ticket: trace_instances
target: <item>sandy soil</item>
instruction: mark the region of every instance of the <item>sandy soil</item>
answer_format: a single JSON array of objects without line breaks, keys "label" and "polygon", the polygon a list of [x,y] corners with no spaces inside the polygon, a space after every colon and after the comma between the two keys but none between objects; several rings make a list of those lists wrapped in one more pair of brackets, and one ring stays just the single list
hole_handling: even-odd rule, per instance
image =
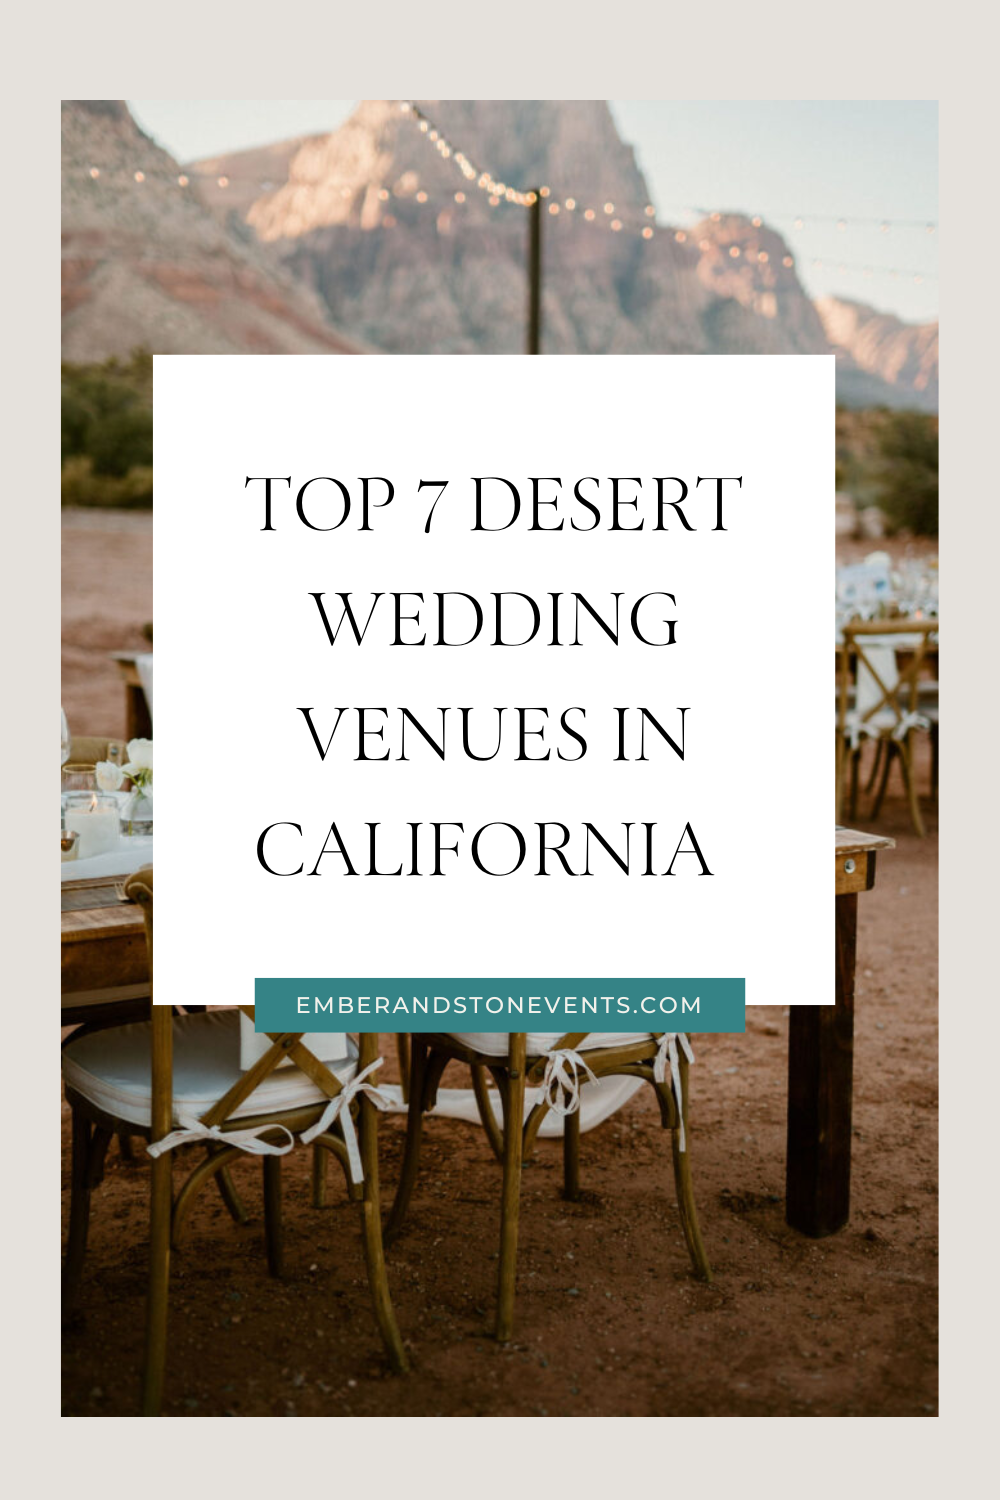
[{"label": "sandy soil", "polygon": [[[355,1209],[331,1173],[331,1207],[310,1208],[306,1150],[286,1159],[287,1274],[281,1282],[268,1279],[263,1251],[259,1163],[244,1161],[234,1171],[252,1218],[239,1228],[209,1190],[199,1199],[173,1272],[166,1412],[172,1415],[927,1415],[936,1412],[937,1222],[937,818],[927,802],[929,838],[913,837],[897,783],[877,826],[899,845],[881,858],[877,888],[860,899],[852,1219],[842,1233],[814,1243],[787,1228],[783,1214],[787,1017],[768,1007],[749,1011],[746,1034],[706,1037],[695,1043],[691,1147],[702,1225],[717,1279],[708,1287],[691,1278],[672,1196],[667,1146],[651,1098],[642,1096],[583,1141],[584,1201],[562,1201],[559,1146],[543,1142],[525,1173],[515,1342],[501,1349],[487,1335],[493,1292],[500,1173],[477,1130],[451,1121],[429,1123],[422,1176],[405,1233],[387,1257],[393,1297],[415,1369],[403,1379],[388,1376],[369,1309]],[[88,1260],[77,1309],[66,1324],[63,1411],[83,1415],[135,1414],[142,1329],[147,1171],[112,1151],[104,1184],[95,1196]],[[123,700],[115,669],[105,670],[103,652],[141,644],[141,626],[150,616],[150,530],[147,518],[69,515],[66,520],[64,704],[76,732],[122,732]],[[382,1131],[383,1189],[391,1193],[400,1161],[403,1121],[387,1118]],[[63,1207],[68,1203],[68,1121],[64,1107]],[[780,893],[775,893],[776,940],[780,940]]]}]

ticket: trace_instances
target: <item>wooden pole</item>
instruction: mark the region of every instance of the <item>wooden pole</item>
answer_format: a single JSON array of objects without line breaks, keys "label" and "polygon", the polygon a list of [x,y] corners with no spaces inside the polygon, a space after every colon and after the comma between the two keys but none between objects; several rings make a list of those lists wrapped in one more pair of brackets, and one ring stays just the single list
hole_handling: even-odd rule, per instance
[{"label": "wooden pole", "polygon": [[529,206],[528,277],[529,281],[527,343],[527,353],[533,355],[541,354],[541,291],[542,269],[542,197],[536,188],[533,201]]}]

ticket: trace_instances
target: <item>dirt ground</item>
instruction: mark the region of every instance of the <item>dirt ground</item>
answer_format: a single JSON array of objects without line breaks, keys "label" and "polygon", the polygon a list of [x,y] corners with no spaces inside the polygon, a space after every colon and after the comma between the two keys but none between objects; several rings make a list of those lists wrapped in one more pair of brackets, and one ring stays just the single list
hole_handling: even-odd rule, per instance
[{"label": "dirt ground", "polygon": [[[859,904],[852,1217],[846,1229],[826,1240],[809,1241],[784,1225],[783,1194],[788,1017],[773,1008],[751,1008],[745,1034],[695,1038],[690,1149],[704,1235],[716,1276],[709,1287],[692,1279],[673,1200],[668,1141],[645,1093],[583,1140],[583,1202],[563,1201],[559,1143],[543,1142],[525,1171],[515,1340],[502,1349],[491,1338],[500,1174],[477,1128],[443,1119],[428,1123],[423,1172],[403,1237],[388,1253],[389,1283],[414,1370],[404,1378],[388,1375],[368,1303],[356,1211],[331,1171],[330,1208],[310,1207],[306,1149],[285,1158],[287,1273],[279,1283],[267,1276],[263,1243],[259,1162],[247,1160],[233,1170],[251,1220],[237,1227],[211,1189],[201,1195],[173,1267],[166,1413],[174,1416],[459,1415],[930,1415],[937,1411],[937,815],[925,797],[929,837],[915,839],[897,782],[877,824],[898,846],[880,857],[877,885]],[[64,1413],[108,1417],[136,1413],[143,1319],[147,1172],[142,1160],[124,1162],[113,1147],[104,1183],[95,1196],[88,1257],[77,1309],[67,1323],[64,1342]],[[151,538],[148,517],[76,514],[65,519],[64,707],[76,733],[123,732],[123,694],[107,651],[142,645],[141,626],[151,615]],[[385,1117],[381,1133],[383,1194],[390,1195],[400,1164],[403,1121]],[[68,1206],[69,1120],[64,1106],[63,1197]],[[874,544],[844,547],[845,561]],[[199,1158],[186,1147],[176,1169]]]}]

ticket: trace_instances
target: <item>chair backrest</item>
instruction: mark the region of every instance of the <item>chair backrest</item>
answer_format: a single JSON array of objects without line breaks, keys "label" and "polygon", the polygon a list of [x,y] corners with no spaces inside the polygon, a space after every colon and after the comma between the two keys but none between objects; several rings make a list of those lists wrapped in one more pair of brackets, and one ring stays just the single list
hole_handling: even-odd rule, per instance
[{"label": "chair backrest", "polygon": [[[170,1133],[173,1127],[172,1058],[173,1030],[171,1005],[153,1003],[153,866],[146,866],[130,876],[125,886],[126,894],[141,907],[144,919],[150,975],[151,1013],[151,1139],[155,1141]],[[199,1119],[205,1127],[222,1126],[239,1106],[249,1099],[264,1079],[280,1065],[288,1061],[298,1067],[328,1098],[333,1099],[343,1090],[340,1080],[301,1043],[305,1032],[295,1033],[267,1033],[272,1046]],[[359,1071],[376,1059],[378,1040],[377,1033],[360,1033],[359,1038]],[[253,1017],[254,1006],[246,1005],[237,1007],[246,1015]]]},{"label": "chair backrest", "polygon": [[126,742],[121,739],[73,735],[71,741],[70,760],[71,764],[93,767],[98,761],[113,760],[123,766],[128,759]]},{"label": "chair backrest", "polygon": [[938,620],[899,619],[884,621],[851,621],[843,627],[843,649],[840,654],[838,693],[838,728],[844,732],[848,722],[852,665],[856,671],[857,693],[854,711],[862,725],[877,720],[892,729],[918,710],[919,680],[926,660],[930,640],[939,630]]}]

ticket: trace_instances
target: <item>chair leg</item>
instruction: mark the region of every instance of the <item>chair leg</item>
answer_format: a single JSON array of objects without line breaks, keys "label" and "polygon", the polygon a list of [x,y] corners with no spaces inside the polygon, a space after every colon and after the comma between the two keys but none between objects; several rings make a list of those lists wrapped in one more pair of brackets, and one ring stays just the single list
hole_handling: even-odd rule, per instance
[{"label": "chair leg", "polygon": [[878,774],[881,768],[884,745],[880,738],[876,743],[876,752],[873,758],[870,771],[864,786],[865,795],[870,795],[875,785]]},{"label": "chair leg", "polygon": [[838,732],[836,738],[836,765],[835,812],[835,821],[840,826],[842,819],[844,767],[844,759],[847,752],[847,745],[843,734]]},{"label": "chair leg", "polygon": [[930,732],[931,756],[930,787],[931,796],[936,804],[938,797],[938,784],[939,726],[937,722],[932,722]]},{"label": "chair leg", "polygon": [[170,1153],[166,1152],[151,1162],[150,1239],[150,1256],[142,1394],[142,1415],[157,1416],[161,1410],[165,1369],[172,1205],[172,1165]]},{"label": "chair leg", "polygon": [[679,1150],[678,1132],[672,1132],[672,1146],[674,1173],[678,1205],[683,1232],[695,1273],[708,1283],[713,1280],[711,1267],[703,1241],[693,1194],[689,1152]]},{"label": "chair leg", "polygon": [[899,746],[899,754],[903,779],[912,820],[917,836],[924,839],[926,832],[921,813],[915,778],[913,774],[912,761],[912,737],[908,734],[905,739]]},{"label": "chair leg", "polygon": [[498,1280],[498,1301],[495,1336],[500,1343],[508,1342],[512,1336],[515,1290],[520,1191],[523,1150],[524,1106],[526,1079],[524,1066],[510,1070],[504,1108],[503,1178],[501,1208],[501,1226]]},{"label": "chair leg", "polygon": [[411,1069],[407,1127],[402,1167],[394,1201],[384,1231],[384,1242],[387,1246],[398,1236],[404,1220],[419,1170],[428,1053],[427,1043],[416,1033],[412,1039],[410,1064]]},{"label": "chair leg", "polygon": [[360,1148],[364,1176],[361,1209],[366,1267],[376,1320],[393,1370],[403,1374],[409,1367],[391,1300],[385,1264],[379,1195],[378,1166],[377,1111],[369,1099],[363,1097],[359,1109]]},{"label": "chair leg", "polygon": [[284,1268],[284,1244],[283,1239],[281,1157],[266,1155],[263,1159],[263,1194],[266,1252],[269,1273],[276,1278],[282,1276]]},{"label": "chair leg", "polygon": [[313,1208],[322,1208],[326,1206],[327,1200],[327,1160],[329,1153],[318,1145],[314,1144],[312,1150],[310,1184],[311,1182],[311,1199]]},{"label": "chair leg", "polygon": [[580,1196],[580,1136],[581,1132],[580,1109],[564,1117],[563,1158],[564,1172],[564,1185],[563,1196],[570,1201],[577,1201]]},{"label": "chair leg", "polygon": [[885,747],[885,757],[881,779],[872,808],[871,815],[873,819],[878,818],[886,791],[895,749],[895,741],[887,741]]},{"label": "chair leg", "polygon": [[82,1112],[74,1109],[72,1113],[71,1191],[69,1228],[63,1272],[63,1314],[70,1310],[78,1288],[87,1246],[91,1195],[90,1152],[92,1133],[91,1125]]},{"label": "chair leg", "polygon": [[470,1066],[474,1095],[478,1113],[492,1151],[498,1161],[503,1162],[503,1138],[491,1101],[486,1070],[482,1065],[474,1064]]},{"label": "chair leg", "polygon": [[215,1182],[220,1196],[232,1219],[239,1224],[246,1224],[248,1220],[248,1215],[234,1184],[229,1167],[224,1167],[214,1174]]},{"label": "chair leg", "polygon": [[[671,1130],[673,1168],[678,1207],[683,1232],[694,1271],[702,1279],[710,1283],[713,1279],[711,1267],[702,1238],[693,1191],[689,1150],[681,1152],[679,1148],[679,1127]],[[685,1127],[686,1145],[690,1145],[690,1133],[688,1129],[688,1062],[683,1056],[680,1063],[681,1083]]]},{"label": "chair leg", "polygon": [[851,752],[850,759],[850,781],[849,804],[849,815],[852,823],[856,820],[857,814],[860,759],[860,750]]},{"label": "chair leg", "polygon": [[397,1033],[395,1043],[400,1074],[402,1098],[404,1103],[408,1103],[410,1095],[410,1040],[408,1035],[404,1033]]}]

